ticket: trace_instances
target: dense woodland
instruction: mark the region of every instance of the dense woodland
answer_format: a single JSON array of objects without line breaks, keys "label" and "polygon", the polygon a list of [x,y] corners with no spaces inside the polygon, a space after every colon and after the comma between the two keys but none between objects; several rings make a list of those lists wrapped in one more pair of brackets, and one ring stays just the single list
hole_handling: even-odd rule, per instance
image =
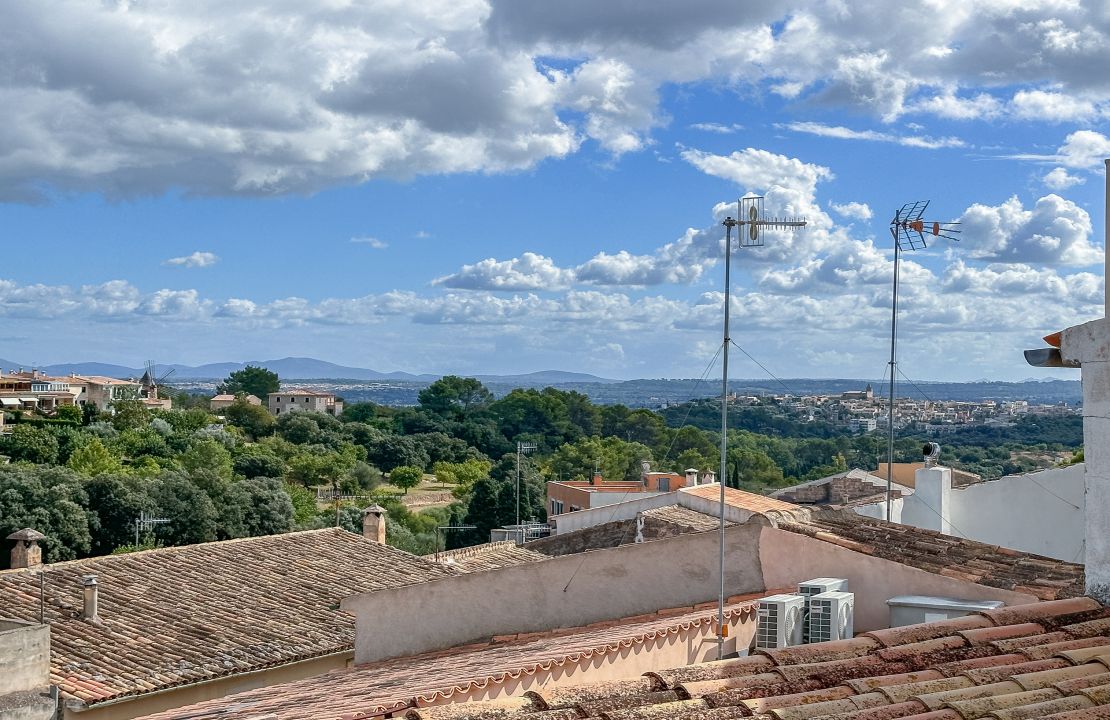
[{"label": "dense woodland", "polygon": [[[637,479],[644,459],[657,470],[718,469],[720,403],[702,400],[658,411],[594,404],[583,394],[552,389],[517,389],[497,399],[477,380],[448,376],[422,390],[416,407],[398,408],[365,403],[348,405],[340,418],[308,411],[273,417],[265,408],[239,400],[217,417],[196,397],[178,396],[173,411],[149,411],[136,399],[117,400],[111,414],[66,407],[55,417],[18,416],[12,432],[0,438],[0,453],[11,460],[0,468],[0,537],[28,525],[48,535],[44,550],[49,561],[146,548],[331,526],[336,523],[358,532],[361,507],[375,501],[388,509],[388,542],[420,555],[435,550],[437,525],[474,524],[474,531],[448,533],[448,547],[488,541],[489,530],[515,520],[517,442],[535,443],[536,450],[522,459],[521,517],[545,520],[544,482],[554,479],[587,479],[597,466],[607,480]],[[796,422],[764,407],[731,410],[727,483],[758,493],[853,467],[873,468],[886,454],[886,440],[878,434],[849,435],[830,425]],[[1081,444],[1081,418],[1028,417],[1007,428],[968,427],[944,438],[944,462],[992,477],[1037,467],[1036,453],[1077,450]],[[428,474],[451,487],[452,503],[416,512],[405,509],[404,496]],[[221,390],[264,396],[279,380],[270,372],[252,368],[231,375]],[[918,460],[922,438],[908,434],[897,441],[896,460]],[[140,514],[166,521],[135,529]],[[318,488],[340,495],[339,501],[318,501]]]}]

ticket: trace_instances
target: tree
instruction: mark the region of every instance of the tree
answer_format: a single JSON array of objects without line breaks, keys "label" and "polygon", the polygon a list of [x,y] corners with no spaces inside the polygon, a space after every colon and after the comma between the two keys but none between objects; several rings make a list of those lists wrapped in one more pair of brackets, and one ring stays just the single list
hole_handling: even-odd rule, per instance
[{"label": "tree", "polygon": [[375,466],[386,472],[391,472],[394,468],[406,465],[424,468],[429,465],[429,458],[425,451],[411,437],[394,435],[388,435],[375,445],[367,448],[368,454],[367,460]]},{"label": "tree", "polygon": [[93,439],[72,453],[67,464],[70,468],[80,473],[93,477],[108,473],[119,473],[122,469],[122,464],[117,456],[112,454],[98,438]]},{"label": "tree", "polygon": [[114,413],[111,419],[112,424],[117,430],[122,431],[129,429],[135,429],[146,428],[149,424],[152,415],[141,400],[136,398],[126,398],[113,401],[112,406]]},{"label": "tree", "polygon": [[597,466],[605,480],[638,480],[641,472],[641,462],[652,459],[651,450],[638,443],[630,443],[615,437],[602,438],[595,436],[583,439],[573,444],[563,444],[547,461],[549,475],[567,480],[572,479],[589,479]]},{"label": "tree", "polygon": [[429,412],[453,418],[462,418],[472,413],[485,408],[493,401],[493,394],[477,379],[454,376],[444,376],[419,392],[418,398],[421,408]]},{"label": "tree", "polygon": [[197,439],[192,443],[188,450],[179,457],[182,468],[189,472],[204,471],[210,471],[222,478],[229,480],[232,474],[232,465],[230,452],[219,442],[211,438]]},{"label": "tree", "polygon": [[[32,527],[48,536],[44,543],[44,561],[51,562],[73,559],[87,555],[91,546],[90,515],[86,509],[87,499],[79,475],[66,468],[0,465],[0,538],[25,527]],[[8,567],[8,553],[1,553],[0,568]]]},{"label": "tree", "polygon": [[393,469],[389,475],[389,483],[404,490],[404,494],[407,494],[408,490],[418,485],[421,481],[423,477],[423,468],[412,466],[401,466]]},{"label": "tree", "polygon": [[218,514],[215,505],[207,493],[195,484],[189,477],[176,473],[167,473],[150,484],[150,495],[159,515],[169,519],[169,523],[159,526],[156,532],[157,537],[171,545],[192,544],[217,540]]},{"label": "tree", "polygon": [[221,506],[222,535],[226,537],[239,537],[267,535],[291,531],[294,523],[294,505],[279,479],[272,478],[250,478],[231,483]]},{"label": "tree", "polygon": [[151,512],[153,504],[146,492],[147,481],[138,478],[114,474],[102,474],[83,480],[83,486],[88,498],[88,509],[95,517],[95,525],[92,534],[92,554],[97,555],[109,554],[116,548],[134,543],[135,521],[143,511]]},{"label": "tree", "polygon": [[71,405],[58,407],[54,416],[60,420],[65,420],[79,425],[83,419],[83,413],[80,407]]},{"label": "tree", "polygon": [[252,437],[256,439],[269,435],[273,432],[274,418],[266,408],[259,405],[250,404],[243,397],[237,397],[236,402],[224,409],[224,416],[229,424],[241,428]]},{"label": "tree", "polygon": [[259,366],[248,365],[242,369],[230,373],[226,380],[218,386],[217,391],[221,394],[251,394],[265,401],[269,393],[277,392],[280,388],[280,383],[278,374]]},{"label": "tree", "polygon": [[12,460],[38,464],[51,464],[56,463],[59,450],[59,444],[53,433],[46,429],[27,424],[17,424],[4,444],[4,448]]},{"label": "tree", "polygon": [[247,447],[244,451],[234,458],[233,465],[233,472],[246,478],[263,477],[282,477],[285,473],[285,462],[275,454],[267,449],[255,445]]}]

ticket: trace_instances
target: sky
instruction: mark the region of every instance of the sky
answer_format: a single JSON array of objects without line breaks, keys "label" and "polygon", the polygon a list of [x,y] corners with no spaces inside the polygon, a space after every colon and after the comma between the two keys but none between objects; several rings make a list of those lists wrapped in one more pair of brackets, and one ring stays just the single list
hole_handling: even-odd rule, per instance
[{"label": "sky", "polygon": [[[906,202],[930,200],[926,219],[960,223],[959,242],[931,238],[928,249],[902,255],[898,372],[916,380],[1012,380],[1049,375],[1024,363],[1021,350],[1042,346],[1041,336],[1103,315],[1104,158],[1110,153],[1110,3],[1061,0],[736,2],[732,0],[630,0],[212,1],[14,1],[0,4],[0,274],[0,358],[21,362],[207,363],[305,356],[385,371],[469,374],[568,370],[621,379],[713,375],[722,332],[725,218],[741,196],[763,195],[768,216],[805,216],[808,226],[797,233],[766,232],[763,246],[733,252],[732,339],[775,376],[884,378],[889,352],[892,265],[891,217]],[[765,371],[734,349],[731,376],[765,378]]]}]

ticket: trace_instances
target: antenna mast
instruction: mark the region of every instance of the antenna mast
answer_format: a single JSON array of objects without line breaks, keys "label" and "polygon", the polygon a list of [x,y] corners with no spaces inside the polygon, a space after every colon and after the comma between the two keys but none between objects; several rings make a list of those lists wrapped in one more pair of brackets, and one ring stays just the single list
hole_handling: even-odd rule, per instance
[{"label": "antenna mast", "polygon": [[722,223],[726,227],[725,251],[724,320],[722,351],[721,434],[720,440],[719,513],[719,584],[717,638],[717,660],[723,659],[725,638],[727,633],[724,623],[725,580],[724,569],[726,486],[727,472],[727,436],[728,366],[730,338],[730,284],[732,228],[746,226],[747,231],[739,230],[737,236],[739,247],[760,247],[764,245],[763,237],[765,228],[793,231],[806,226],[805,218],[767,218],[764,213],[764,199],[761,195],[740,198],[737,203],[737,220],[727,216]]}]

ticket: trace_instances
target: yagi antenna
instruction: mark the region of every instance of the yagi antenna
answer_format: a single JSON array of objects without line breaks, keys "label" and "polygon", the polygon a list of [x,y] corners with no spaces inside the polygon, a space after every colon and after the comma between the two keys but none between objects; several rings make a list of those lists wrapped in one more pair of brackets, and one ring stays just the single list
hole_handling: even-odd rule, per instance
[{"label": "yagi antenna", "polygon": [[738,231],[738,242],[741,247],[760,247],[764,245],[764,229],[779,229],[793,231],[806,226],[807,222],[804,217],[777,218],[766,216],[764,210],[764,196],[751,196],[738,199],[738,215],[734,225],[741,226],[746,226],[746,231]]}]

